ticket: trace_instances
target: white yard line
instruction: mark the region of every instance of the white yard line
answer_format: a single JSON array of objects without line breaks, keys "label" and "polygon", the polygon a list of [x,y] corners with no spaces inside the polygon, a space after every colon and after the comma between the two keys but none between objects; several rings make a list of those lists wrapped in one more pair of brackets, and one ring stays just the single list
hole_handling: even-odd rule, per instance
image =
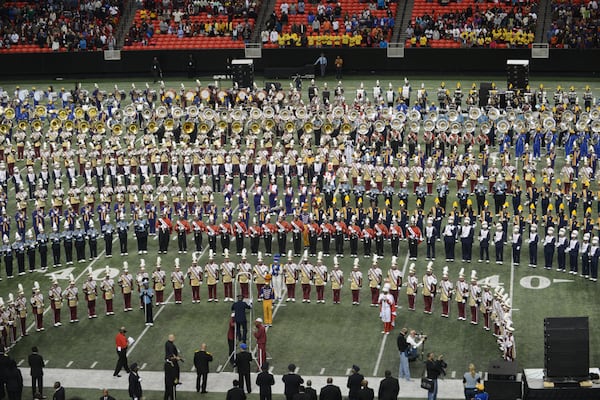
[{"label": "white yard line", "polygon": [[[150,326],[146,326],[139,336],[132,345],[132,346],[129,347],[127,352],[127,356],[129,356],[143,337],[151,327]],[[154,321],[166,307],[165,305],[161,305],[154,316]],[[166,300],[167,304],[173,297],[175,292],[171,292],[171,293]]]},{"label": "white yard line", "polygon": [[66,368],[69,368],[73,363],[73,361],[69,361],[66,366]]},{"label": "white yard line", "polygon": [[99,363],[96,361],[90,366],[90,369],[96,368],[94,367]]}]

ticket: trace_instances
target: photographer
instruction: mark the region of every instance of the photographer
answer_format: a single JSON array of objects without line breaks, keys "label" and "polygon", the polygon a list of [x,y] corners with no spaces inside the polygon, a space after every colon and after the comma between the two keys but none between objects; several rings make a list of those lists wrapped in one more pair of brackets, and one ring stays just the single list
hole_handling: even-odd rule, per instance
[{"label": "photographer", "polygon": [[436,400],[438,391],[438,377],[441,375],[445,375],[445,369],[447,365],[443,360],[443,355],[440,355],[436,360],[434,352],[427,353],[427,360],[425,364],[427,375],[427,377],[433,381],[433,385],[432,389],[428,393],[428,400]]},{"label": "photographer", "polygon": [[418,348],[422,346],[427,339],[427,336],[422,333],[418,335],[415,330],[411,330],[409,335],[406,339],[406,341],[410,346],[407,350],[407,356],[409,361],[415,361],[418,357]]}]

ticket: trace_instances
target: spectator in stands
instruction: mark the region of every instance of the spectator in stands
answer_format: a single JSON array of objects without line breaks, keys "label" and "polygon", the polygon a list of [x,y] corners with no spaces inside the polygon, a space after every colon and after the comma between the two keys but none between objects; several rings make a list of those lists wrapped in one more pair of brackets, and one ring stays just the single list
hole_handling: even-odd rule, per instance
[{"label": "spectator in stands", "polygon": [[303,15],[305,12],[305,3],[303,0],[299,0],[297,4],[297,13],[301,15]]}]

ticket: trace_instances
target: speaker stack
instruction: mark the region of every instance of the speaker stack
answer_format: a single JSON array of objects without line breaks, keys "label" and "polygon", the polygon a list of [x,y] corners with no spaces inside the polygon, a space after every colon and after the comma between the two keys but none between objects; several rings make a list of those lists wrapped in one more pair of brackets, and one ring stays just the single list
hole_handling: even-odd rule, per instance
[{"label": "speaker stack", "polygon": [[547,380],[558,381],[575,381],[589,379],[589,324],[588,317],[571,317],[567,318],[544,318],[544,360],[545,376]]},{"label": "speaker stack", "polygon": [[252,88],[254,83],[254,71],[253,60],[249,59],[240,59],[231,61],[231,67],[233,83],[237,85],[240,89]]},{"label": "speaker stack", "polygon": [[515,362],[511,362],[503,360],[495,360],[490,363],[487,373],[487,378],[484,384],[486,392],[489,394],[491,399],[498,400],[514,400],[522,397],[522,388],[521,375],[518,371],[518,364]]},{"label": "speaker stack", "polygon": [[525,89],[529,82],[529,60],[507,60],[507,88],[512,84],[513,90],[520,89]]}]

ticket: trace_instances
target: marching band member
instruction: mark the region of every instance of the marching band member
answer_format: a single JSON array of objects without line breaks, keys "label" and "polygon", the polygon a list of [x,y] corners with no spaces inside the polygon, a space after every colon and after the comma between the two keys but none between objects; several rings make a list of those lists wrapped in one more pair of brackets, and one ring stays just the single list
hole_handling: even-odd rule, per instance
[{"label": "marching band member", "polygon": [[476,271],[472,269],[471,276],[471,281],[469,289],[469,303],[471,315],[471,319],[470,323],[474,325],[478,325],[478,309],[482,302],[481,295],[481,287],[478,286]]},{"label": "marching band member", "polygon": [[333,268],[330,274],[330,278],[333,296],[333,304],[340,304],[341,296],[340,296],[343,285],[344,278],[343,277],[343,271],[339,268],[339,264],[337,256],[334,256],[333,261]]},{"label": "marching band member", "polygon": [[271,285],[271,275],[267,274],[265,277],[265,283],[260,292],[259,293],[259,298],[263,304],[263,316],[265,325],[270,327],[272,324],[273,304],[274,294],[273,289]]},{"label": "marching band member", "polygon": [[270,266],[270,273],[274,296],[275,299],[280,301],[283,297],[284,286],[283,285],[283,272],[282,267],[280,263],[280,256],[276,255],[273,258],[273,262]]},{"label": "marching band member", "polygon": [[378,303],[380,307],[380,317],[383,323],[383,329],[382,334],[389,335],[395,323],[396,313],[396,305],[394,301],[393,296],[389,293],[390,289],[389,284],[387,283],[383,285],[382,293],[378,299]]},{"label": "marching band member", "polygon": [[238,220],[234,224],[233,228],[236,240],[236,252],[238,256],[241,255],[242,250],[244,247],[244,237],[248,235],[248,230],[246,225],[243,219],[243,214],[239,212],[238,216]]},{"label": "marching band member", "polygon": [[440,283],[440,298],[442,306],[442,311],[441,316],[448,319],[450,310],[449,303],[452,297],[454,291],[452,282],[449,279],[448,271],[448,267],[446,265],[443,269],[442,280]]},{"label": "marching band member", "polygon": [[88,269],[88,278],[86,282],[84,282],[82,289],[86,299],[88,312],[88,319],[97,318],[96,310],[97,286],[96,282],[93,276],[93,271],[91,265]]},{"label": "marching band member", "polygon": [[494,242],[495,250],[496,264],[503,265],[503,259],[504,237],[504,233],[502,223],[498,222],[496,225],[496,230],[494,234]]},{"label": "marching band member", "polygon": [[63,293],[61,288],[58,283],[56,276],[52,273],[52,285],[50,289],[48,298],[51,304],[51,309],[53,310],[54,318],[54,327],[58,327],[62,325],[61,322],[61,311],[62,307]]},{"label": "marching band member", "polygon": [[165,304],[164,299],[164,293],[166,282],[166,273],[161,269],[162,265],[161,266],[162,260],[159,255],[156,260],[156,264],[155,269],[152,274],[152,284],[156,297],[156,304],[157,306]]},{"label": "marching band member", "polygon": [[322,262],[323,253],[319,251],[317,259],[317,264],[313,267],[314,275],[314,284],[316,289],[317,295],[316,303],[325,303],[324,296],[324,289],[329,277],[328,276],[328,270],[326,266]]},{"label": "marching band member", "polygon": [[485,260],[489,264],[489,253],[490,231],[488,228],[488,221],[483,221],[481,225],[481,229],[480,230],[478,239],[480,247],[480,254],[478,262],[482,262]]},{"label": "marching band member", "polygon": [[187,274],[189,279],[192,292],[192,303],[200,303],[200,286],[203,280],[203,272],[202,267],[198,265],[198,260],[195,252],[192,255],[192,263],[188,269]]},{"label": "marching band member", "polygon": [[[265,284],[265,278],[269,271],[269,268],[264,264],[262,254],[262,253],[258,251],[257,262],[252,271],[253,280],[256,286],[257,293],[260,293],[263,285]],[[261,300],[259,297],[258,301],[260,302]]]},{"label": "marching band member", "polygon": [[350,275],[349,282],[350,280],[350,287],[352,295],[352,305],[360,305],[360,289],[362,288],[363,280],[362,272],[359,269],[359,259],[355,259],[354,262],[353,269]]},{"label": "marching band member", "polygon": [[387,273],[386,281],[390,284],[390,293],[394,299],[394,304],[398,304],[399,291],[402,286],[402,273],[398,270],[397,265],[397,256],[392,256],[391,262],[391,266]]},{"label": "marching band member", "polygon": [[163,211],[162,216],[158,219],[156,223],[156,227],[158,230],[159,254],[166,254],[167,252],[170,239],[170,235],[173,230],[173,225],[171,221],[168,217],[165,211]]},{"label": "marching band member", "polygon": [[134,281],[133,280],[133,275],[129,271],[128,266],[128,262],[124,260],[122,271],[118,279],[118,284],[121,288],[121,291],[123,296],[124,308],[124,312],[132,311],[131,302],[131,296],[132,294]]},{"label": "marching band member", "polygon": [[185,218],[184,212],[181,209],[179,213],[179,218],[176,223],[175,229],[177,233],[178,243],[178,252],[179,254],[183,253],[187,254],[187,234],[191,233],[192,229],[189,223]]},{"label": "marching band member", "polygon": [[27,315],[27,300],[24,293],[24,288],[20,282],[17,286],[18,289],[17,294],[17,298],[15,302],[15,306],[17,314],[17,316],[19,319],[21,331],[21,336],[28,336],[27,331],[26,325]]},{"label": "marching band member", "polygon": [[474,229],[471,224],[471,220],[469,217],[465,217],[463,226],[460,229],[460,234],[462,253],[462,261],[469,263],[471,262],[472,252],[472,248],[474,233]]},{"label": "marching band member", "polygon": [[377,262],[378,256],[374,254],[372,265],[369,269],[367,274],[368,276],[370,292],[371,292],[371,306],[374,307],[378,305],[379,293],[379,289],[381,288],[382,280],[382,271]]},{"label": "marching band member", "polygon": [[208,262],[204,268],[206,280],[208,291],[208,302],[217,302],[219,301],[217,293],[217,284],[220,279],[220,273],[219,266],[214,260],[214,253],[209,249],[209,253]]},{"label": "marching band member", "polygon": [[489,285],[485,284],[483,287],[483,291],[481,295],[481,303],[480,310],[484,317],[484,330],[490,331],[490,323],[492,312],[493,298]]},{"label": "marching band member", "polygon": [[114,289],[114,281],[111,277],[110,267],[106,265],[105,270],[105,278],[101,281],[100,286],[101,290],[102,290],[106,308],[106,316],[114,315],[113,307]]},{"label": "marching band member", "polygon": [[175,258],[174,262],[175,270],[171,274],[171,280],[174,291],[175,304],[182,304],[182,291],[185,281],[185,276],[181,270],[180,266],[180,262],[179,258]]},{"label": "marching band member", "polygon": [[411,225],[407,228],[408,238],[409,252],[410,260],[417,260],[417,256],[418,246],[423,240],[423,235],[422,237],[421,229],[416,225],[417,221],[413,215],[411,218]]},{"label": "marching band member", "polygon": [[554,227],[551,226],[547,228],[547,233],[544,239],[543,245],[544,253],[544,268],[550,270],[552,269],[553,257],[554,255],[556,238],[554,236]]},{"label": "marching band member", "polygon": [[464,268],[461,268],[459,272],[459,279],[456,284],[456,289],[455,291],[456,295],[456,299],[458,310],[458,320],[466,320],[466,304],[469,297],[469,285],[465,281]]},{"label": "marching band member", "polygon": [[513,233],[511,241],[512,245],[512,260],[513,266],[519,266],[520,260],[520,255],[522,240],[522,236],[520,231],[519,226],[514,226]]},{"label": "marching band member", "polygon": [[233,282],[235,274],[235,265],[230,259],[229,254],[229,250],[225,249],[224,256],[224,260],[220,267],[223,284],[224,294],[224,301],[227,302],[227,301],[234,302],[233,295]]},{"label": "marching band member", "polygon": [[78,301],[78,290],[75,284],[75,280],[72,274],[69,274],[69,285],[63,293],[63,299],[66,300],[70,313],[70,323],[74,323],[79,322],[78,317],[77,309]]},{"label": "marching band member", "polygon": [[311,287],[314,283],[313,281],[314,275],[314,269],[313,265],[309,263],[308,256],[308,250],[305,250],[303,256],[303,260],[298,266],[299,276],[299,280],[301,285],[303,296],[302,303],[310,303]]},{"label": "marching band member", "polygon": [[36,323],[36,332],[44,331],[43,321],[44,303],[44,299],[40,289],[39,283],[36,281],[33,286],[32,292],[32,296],[30,300],[30,303],[32,307],[33,314],[35,315]]},{"label": "marching band member", "polygon": [[580,246],[578,238],[578,231],[574,229],[571,233],[571,239],[568,247],[565,251],[569,253],[569,263],[570,269],[569,273],[575,275],[578,273],[578,264],[579,252]]},{"label": "marching band member", "polygon": [[408,311],[415,311],[415,301],[418,290],[418,279],[415,275],[416,272],[414,263],[411,263],[409,267],[409,274],[406,285],[407,287],[406,291],[408,300]]},{"label": "marching band member", "polygon": [[249,298],[249,285],[252,278],[253,268],[247,260],[246,249],[242,249],[241,260],[238,264],[237,269],[238,273],[237,278],[240,287],[241,294],[245,300]]},{"label": "marching band member", "polygon": [[437,229],[433,225],[433,218],[429,217],[427,220],[427,225],[425,228],[425,236],[427,247],[427,255],[426,260],[435,260],[435,244],[437,236]]},{"label": "marching band member", "polygon": [[537,255],[539,236],[537,232],[537,224],[530,224],[530,232],[528,242],[530,255],[529,266],[534,268],[537,267]]},{"label": "marching band member", "polygon": [[437,290],[437,279],[433,272],[433,262],[430,261],[427,266],[426,273],[422,279],[423,289],[424,309],[424,313],[431,315],[432,313],[432,308],[433,300],[436,294]]}]

